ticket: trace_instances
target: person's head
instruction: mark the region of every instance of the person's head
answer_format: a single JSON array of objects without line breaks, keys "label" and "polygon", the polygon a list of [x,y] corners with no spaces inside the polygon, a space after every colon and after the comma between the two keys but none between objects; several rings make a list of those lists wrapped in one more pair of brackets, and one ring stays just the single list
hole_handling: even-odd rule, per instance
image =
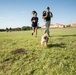
[{"label": "person's head", "polygon": [[33,16],[36,17],[37,17],[37,13],[34,13]]},{"label": "person's head", "polygon": [[49,6],[48,8],[47,6],[46,11],[49,12],[50,10]]},{"label": "person's head", "polygon": [[38,13],[34,10],[35,11],[32,11],[33,16],[36,12],[36,14]]}]

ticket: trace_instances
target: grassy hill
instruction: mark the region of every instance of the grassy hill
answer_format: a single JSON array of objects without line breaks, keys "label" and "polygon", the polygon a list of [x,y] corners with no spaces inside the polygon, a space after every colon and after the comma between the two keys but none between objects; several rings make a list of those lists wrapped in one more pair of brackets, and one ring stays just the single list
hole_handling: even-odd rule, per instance
[{"label": "grassy hill", "polygon": [[50,29],[50,33],[51,37],[49,37],[49,39],[48,46],[46,47],[42,47],[40,44],[41,37],[43,33],[43,29],[39,29],[38,32],[38,36],[36,37],[31,35],[31,31],[27,31],[13,32],[0,32],[0,75],[76,75],[76,28],[63,28],[61,29]]}]

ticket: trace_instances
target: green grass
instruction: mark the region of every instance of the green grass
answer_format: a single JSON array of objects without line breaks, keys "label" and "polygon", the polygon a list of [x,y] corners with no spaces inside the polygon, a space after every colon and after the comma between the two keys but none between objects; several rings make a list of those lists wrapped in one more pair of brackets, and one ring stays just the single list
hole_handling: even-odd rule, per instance
[{"label": "green grass", "polygon": [[50,29],[50,33],[51,37],[49,39],[48,46],[46,47],[42,47],[40,44],[41,37],[43,33],[43,29],[39,29],[38,32],[38,36],[36,37],[31,35],[31,31],[27,31],[13,32],[0,32],[0,75],[76,75],[76,28],[63,28],[59,29]]}]

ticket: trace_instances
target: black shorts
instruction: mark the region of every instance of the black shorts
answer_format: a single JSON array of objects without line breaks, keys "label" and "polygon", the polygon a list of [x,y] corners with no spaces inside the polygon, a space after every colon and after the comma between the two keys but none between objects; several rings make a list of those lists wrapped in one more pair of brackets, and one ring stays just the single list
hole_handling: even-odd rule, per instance
[{"label": "black shorts", "polygon": [[32,26],[32,28],[37,28],[37,26]]},{"label": "black shorts", "polygon": [[37,28],[37,24],[32,24],[32,27]]}]

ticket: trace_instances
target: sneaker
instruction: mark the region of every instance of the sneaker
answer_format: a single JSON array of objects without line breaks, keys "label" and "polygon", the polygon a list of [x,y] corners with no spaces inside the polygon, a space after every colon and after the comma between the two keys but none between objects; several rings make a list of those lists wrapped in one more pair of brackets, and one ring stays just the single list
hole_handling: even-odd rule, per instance
[{"label": "sneaker", "polygon": [[32,34],[33,36],[33,33]]}]

